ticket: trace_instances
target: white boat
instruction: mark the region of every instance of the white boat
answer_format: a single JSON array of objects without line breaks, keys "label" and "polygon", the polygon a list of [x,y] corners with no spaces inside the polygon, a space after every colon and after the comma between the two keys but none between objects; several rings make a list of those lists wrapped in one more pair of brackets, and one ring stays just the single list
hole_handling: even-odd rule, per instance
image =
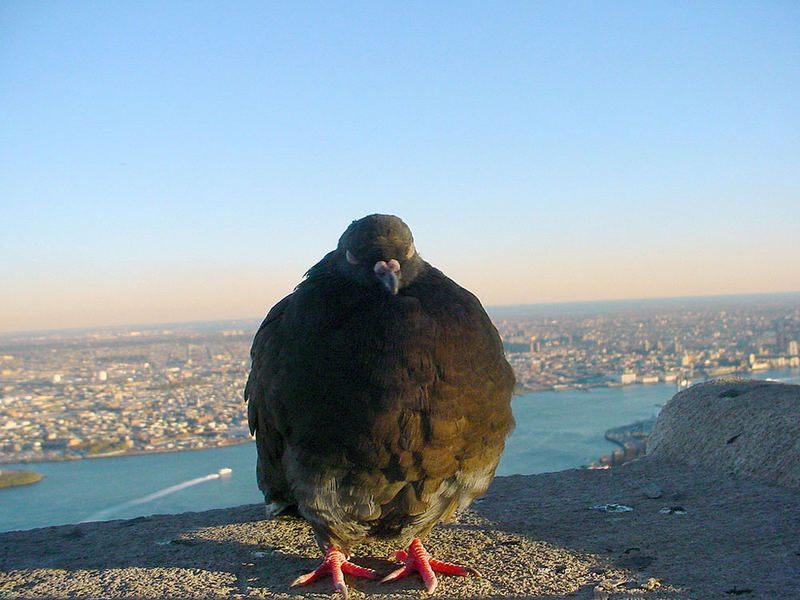
[{"label": "white boat", "polygon": [[218,474],[221,476],[227,476],[231,474],[233,469],[225,467],[227,468],[222,468],[218,470]]}]

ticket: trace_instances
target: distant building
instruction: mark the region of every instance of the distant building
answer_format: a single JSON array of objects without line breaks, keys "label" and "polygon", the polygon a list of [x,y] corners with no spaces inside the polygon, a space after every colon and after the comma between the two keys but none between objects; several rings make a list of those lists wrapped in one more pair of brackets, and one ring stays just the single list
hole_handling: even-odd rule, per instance
[{"label": "distant building", "polygon": [[637,377],[635,372],[629,371],[622,372],[612,372],[607,374],[607,378],[612,381],[625,385],[635,383]]},{"label": "distant building", "polygon": [[794,340],[788,342],[788,352],[789,356],[798,356],[798,341]]},{"label": "distant building", "polygon": [[754,353],[750,353],[748,361],[751,370],[765,370],[769,368],[769,363],[765,361],[759,361]]}]

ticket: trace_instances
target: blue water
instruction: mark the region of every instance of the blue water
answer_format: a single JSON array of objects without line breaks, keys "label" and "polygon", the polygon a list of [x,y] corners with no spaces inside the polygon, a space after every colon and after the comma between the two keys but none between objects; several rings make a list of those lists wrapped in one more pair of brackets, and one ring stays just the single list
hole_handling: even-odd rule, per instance
[{"label": "blue water", "polygon": [[[0,530],[24,529],[58,524],[75,523],[96,518],[103,519],[130,518],[143,515],[197,511],[261,501],[260,493],[255,484],[256,447],[253,443],[206,450],[45,463],[32,463],[15,466],[36,471],[45,476],[39,483],[0,490]],[[198,483],[143,503],[133,502],[172,487],[213,474],[225,467],[233,469],[230,475]]]},{"label": "blue water", "polygon": [[[256,445],[248,443],[222,448],[183,452],[23,465],[46,476],[36,484],[0,490],[0,532],[92,520],[131,518],[143,515],[206,510],[263,501],[255,483]],[[539,392],[515,397],[512,404],[518,425],[509,440],[497,473],[501,475],[542,473],[584,466],[617,448],[602,437],[607,429],[656,416],[660,408],[676,392],[673,385],[655,384],[612,388],[596,388],[586,391]],[[775,378],[785,382],[800,383],[800,373],[796,371],[762,372],[758,378]],[[212,477],[221,468],[233,469],[229,476]]]}]

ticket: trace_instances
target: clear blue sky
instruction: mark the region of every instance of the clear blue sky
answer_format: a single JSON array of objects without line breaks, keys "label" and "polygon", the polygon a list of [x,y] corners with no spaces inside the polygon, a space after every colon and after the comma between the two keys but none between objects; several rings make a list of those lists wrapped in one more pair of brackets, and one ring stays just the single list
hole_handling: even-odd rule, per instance
[{"label": "clear blue sky", "polygon": [[0,3],[0,273],[0,331],[97,325],[262,316],[328,250],[351,220],[372,212],[398,213],[412,227],[421,254],[491,304],[800,290],[800,2],[198,2],[6,2]]}]

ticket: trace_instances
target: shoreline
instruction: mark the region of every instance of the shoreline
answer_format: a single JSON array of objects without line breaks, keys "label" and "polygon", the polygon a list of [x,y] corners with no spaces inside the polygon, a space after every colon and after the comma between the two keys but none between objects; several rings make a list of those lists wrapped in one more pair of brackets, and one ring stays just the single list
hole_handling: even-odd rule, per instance
[{"label": "shoreline", "polygon": [[57,458],[36,458],[17,460],[10,462],[5,462],[0,459],[0,472],[4,471],[3,467],[7,466],[37,464],[38,463],[54,463],[78,461],[80,460],[113,458],[118,457],[129,457],[145,455],[200,451],[205,450],[210,450],[239,445],[255,441],[248,437],[242,439],[236,438],[232,438],[224,443],[200,447],[184,448],[175,448],[159,450],[148,450],[122,451],[95,455],[79,456],[69,456]]},{"label": "shoreline", "polygon": [[[10,456],[0,457],[0,471],[3,466],[25,465],[39,463],[51,463],[90,459],[96,459],[206,450],[221,448],[252,442],[252,438],[248,436],[243,438],[228,438],[221,443],[199,447],[169,448],[153,450],[142,450],[122,451],[82,456],[41,457],[21,458]],[[637,458],[644,454],[646,438],[637,439],[642,436],[631,436],[621,441],[618,437],[610,436],[613,431],[631,428],[645,421],[643,421],[623,425],[607,430],[604,435],[607,440],[620,446],[620,449],[606,455],[601,455],[597,460],[580,468],[603,468]],[[588,384],[566,384],[562,386],[533,388],[517,383],[513,395],[518,396],[543,392],[582,391],[588,392],[596,388],[630,388],[638,385],[643,386],[667,385],[672,382],[645,382],[637,381],[630,383],[607,382]],[[764,372],[763,368],[755,370],[741,371],[727,375],[735,377]],[[794,374],[799,371],[795,368],[770,370]],[[692,380],[692,385],[710,379]],[[781,381],[781,379],[768,378],[764,381]],[[674,393],[681,392],[677,388]]]},{"label": "shoreline", "polygon": [[[800,373],[797,366],[771,367],[730,370],[726,368],[718,372],[713,370],[709,371],[698,370],[696,374],[686,379],[686,383],[677,388],[676,379],[651,381],[635,381],[627,383],[612,381],[607,381],[587,383],[580,383],[576,382],[559,384],[547,385],[542,384],[528,385],[518,382],[515,387],[514,394],[519,395],[543,392],[555,392],[579,390],[586,391],[596,388],[628,388],[636,386],[676,385],[676,393],[701,382],[724,377],[738,377],[748,379],[755,379],[757,374],[768,372],[786,372],[794,374]],[[766,380],[773,380],[771,377]]]},{"label": "shoreline", "polygon": [[609,454],[602,456],[585,467],[589,469],[599,469],[615,467],[632,460],[645,456],[647,451],[647,442],[656,421],[656,417],[605,430],[604,438],[608,441],[618,445],[618,449]]}]

